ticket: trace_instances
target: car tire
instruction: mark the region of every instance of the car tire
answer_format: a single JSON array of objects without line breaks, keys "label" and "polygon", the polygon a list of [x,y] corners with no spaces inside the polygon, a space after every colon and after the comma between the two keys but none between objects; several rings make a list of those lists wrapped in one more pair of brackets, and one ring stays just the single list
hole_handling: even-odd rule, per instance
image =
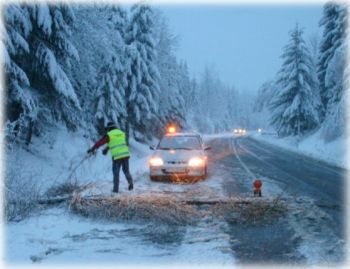
[{"label": "car tire", "polygon": [[204,168],[204,170],[203,177],[201,178],[206,179],[208,176],[208,170],[206,165]]}]

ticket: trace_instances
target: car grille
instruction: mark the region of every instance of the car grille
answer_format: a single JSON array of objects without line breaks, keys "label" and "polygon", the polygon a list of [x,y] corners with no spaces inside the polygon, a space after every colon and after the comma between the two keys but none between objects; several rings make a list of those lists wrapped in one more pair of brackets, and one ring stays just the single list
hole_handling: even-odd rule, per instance
[{"label": "car grille", "polygon": [[187,164],[187,162],[185,161],[167,161],[168,164]]}]

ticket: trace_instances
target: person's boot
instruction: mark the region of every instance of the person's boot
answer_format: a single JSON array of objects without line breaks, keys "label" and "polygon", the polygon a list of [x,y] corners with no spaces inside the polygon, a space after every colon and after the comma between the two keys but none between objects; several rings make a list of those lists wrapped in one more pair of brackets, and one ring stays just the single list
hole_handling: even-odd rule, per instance
[{"label": "person's boot", "polygon": [[133,191],[133,183],[130,183],[128,188],[130,192],[132,189]]}]

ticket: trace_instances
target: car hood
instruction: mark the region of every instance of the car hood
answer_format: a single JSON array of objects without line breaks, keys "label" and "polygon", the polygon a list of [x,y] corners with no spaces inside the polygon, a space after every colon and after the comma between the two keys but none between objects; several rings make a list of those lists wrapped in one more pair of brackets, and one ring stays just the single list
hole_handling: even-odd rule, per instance
[{"label": "car hood", "polygon": [[204,157],[205,155],[203,150],[156,150],[152,156],[160,157],[161,158],[166,161],[189,161],[191,158],[196,157]]}]

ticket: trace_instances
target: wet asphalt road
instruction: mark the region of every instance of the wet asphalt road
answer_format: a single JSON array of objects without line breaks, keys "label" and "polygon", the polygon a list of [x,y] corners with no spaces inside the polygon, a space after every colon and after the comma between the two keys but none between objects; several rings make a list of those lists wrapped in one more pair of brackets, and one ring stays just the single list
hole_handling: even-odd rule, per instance
[{"label": "wet asphalt road", "polygon": [[[243,227],[230,224],[227,233],[238,241],[236,245],[231,246],[241,263],[281,262],[299,264],[305,262],[305,257],[297,251],[304,236],[296,233],[300,226],[305,230],[305,234],[311,233],[316,239],[320,237],[333,239],[320,248],[327,248],[326,255],[334,251],[339,252],[338,240],[345,240],[345,229],[346,225],[345,208],[346,171],[308,157],[290,152],[253,139],[248,136],[241,137],[223,138],[213,139],[208,143],[213,147],[209,157],[212,161],[209,170],[210,176],[219,176],[225,179],[223,188],[227,196],[252,196],[252,182],[256,177],[277,186],[277,191],[274,195],[280,195],[296,200],[303,198],[313,202],[309,206],[311,212],[312,217],[308,218],[299,215],[293,219],[294,229],[290,223],[290,218],[281,219],[271,224],[258,226],[252,225]],[[340,262],[345,255],[340,255],[332,261]],[[263,195],[270,192],[264,188],[268,187],[263,185]],[[309,244],[314,244],[313,239],[309,239]],[[308,215],[306,208],[304,215]],[[317,215],[323,216],[317,219]]]}]

